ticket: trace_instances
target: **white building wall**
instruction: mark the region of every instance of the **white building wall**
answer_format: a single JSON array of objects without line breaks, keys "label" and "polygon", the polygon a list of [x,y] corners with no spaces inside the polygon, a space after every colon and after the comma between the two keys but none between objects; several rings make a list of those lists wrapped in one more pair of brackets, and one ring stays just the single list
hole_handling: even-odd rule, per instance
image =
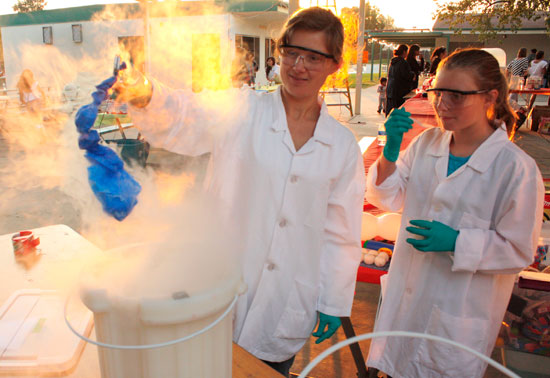
[{"label": "white building wall", "polygon": [[[2,29],[2,38],[7,84],[8,88],[14,88],[22,70],[26,68],[31,69],[42,87],[58,90],[68,83],[74,81],[80,74],[90,75],[100,78],[106,78],[112,71],[112,63],[118,47],[118,36],[143,36],[143,24],[140,18],[135,20],[103,21],[93,22],[89,21],[4,27]],[[82,42],[78,43],[72,41],[72,24],[82,24]],[[53,41],[52,45],[43,43],[42,28],[47,26],[52,26]]]},{"label": "white building wall", "polygon": [[[42,87],[59,93],[66,84],[72,82],[87,82],[90,87],[112,74],[112,64],[114,55],[118,53],[118,38],[126,36],[144,36],[142,19],[108,21],[82,21],[61,23],[2,27],[2,37],[7,85],[9,89],[14,89],[22,69],[31,69]],[[144,48],[151,61],[150,69],[152,76],[177,88],[189,86],[192,80],[192,45],[193,35],[202,34],[218,34],[220,38],[221,69],[229,73],[235,50],[235,34],[260,37],[260,66],[257,78],[258,83],[265,84],[265,47],[266,39],[277,37],[284,22],[267,22],[245,17],[238,18],[229,14],[214,15],[194,16],[166,19],[154,18],[150,20],[150,37],[149,45]],[[82,24],[82,42],[78,43],[72,41],[72,24]],[[46,26],[51,26],[53,33],[53,44],[44,44],[41,29]]]}]

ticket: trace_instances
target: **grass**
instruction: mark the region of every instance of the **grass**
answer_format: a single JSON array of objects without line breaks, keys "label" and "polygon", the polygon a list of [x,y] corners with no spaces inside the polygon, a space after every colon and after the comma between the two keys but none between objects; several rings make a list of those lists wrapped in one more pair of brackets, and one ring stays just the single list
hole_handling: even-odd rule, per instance
[{"label": "grass", "polygon": [[[369,73],[363,73],[362,76],[362,88],[367,88],[379,84],[379,80],[380,74],[378,73],[373,73],[373,80],[371,80],[371,76],[369,71]],[[355,88],[356,86],[356,74],[349,74],[348,79],[350,88]]]}]

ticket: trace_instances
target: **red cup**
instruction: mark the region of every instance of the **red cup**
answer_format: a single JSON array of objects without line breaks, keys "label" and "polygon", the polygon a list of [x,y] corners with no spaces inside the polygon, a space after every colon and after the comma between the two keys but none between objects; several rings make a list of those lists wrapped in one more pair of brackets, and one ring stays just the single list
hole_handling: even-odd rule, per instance
[{"label": "red cup", "polygon": [[20,231],[12,236],[12,242],[14,250],[14,254],[17,256],[22,256],[27,255],[31,253],[36,253],[36,247],[40,244],[40,239],[35,237],[31,231]]}]

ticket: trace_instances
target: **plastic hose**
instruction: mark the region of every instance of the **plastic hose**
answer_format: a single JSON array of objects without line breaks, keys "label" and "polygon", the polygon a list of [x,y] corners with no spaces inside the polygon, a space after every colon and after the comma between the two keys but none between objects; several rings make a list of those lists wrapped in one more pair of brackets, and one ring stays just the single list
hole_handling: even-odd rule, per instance
[{"label": "plastic hose", "polygon": [[70,297],[69,295],[65,301],[64,310],[64,314],[63,312],[65,322],[69,329],[79,338],[91,344],[101,347],[124,350],[135,350],[152,349],[165,347],[189,340],[194,337],[206,332],[215,326],[228,315],[233,308],[237,300],[239,295],[237,294],[224,312],[214,321],[205,327],[189,335],[177,339],[162,343],[142,345],[120,345],[103,343],[90,339],[76,331],[69,321],[67,315],[67,309]]},{"label": "plastic hose", "polygon": [[521,378],[521,377],[507,368],[483,354],[469,347],[451,340],[437,336],[424,333],[401,331],[386,331],[382,332],[376,332],[359,335],[346,340],[342,341],[327,349],[312,361],[303,369],[298,378],[306,378],[306,376],[318,363],[331,354],[345,346],[353,343],[378,337],[394,337],[398,336],[401,337],[420,338],[429,340],[438,341],[455,346],[472,354],[486,362],[501,372],[512,378]]}]

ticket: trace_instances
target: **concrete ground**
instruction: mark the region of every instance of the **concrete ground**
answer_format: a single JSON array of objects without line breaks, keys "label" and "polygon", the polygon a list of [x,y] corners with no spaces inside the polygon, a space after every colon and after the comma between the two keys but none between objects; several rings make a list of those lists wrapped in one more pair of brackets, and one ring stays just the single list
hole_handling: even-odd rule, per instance
[{"label": "concrete ground", "polygon": [[[44,151],[40,140],[19,139],[15,142],[0,132],[0,213],[0,234],[10,233],[20,230],[60,223],[68,225],[77,231],[81,231],[84,223],[79,210],[82,206],[74,196],[63,190],[70,179],[72,170],[76,168],[69,163],[82,160],[81,155],[61,154],[68,143],[75,143],[77,137],[68,142],[59,137],[56,155],[52,157],[50,152]],[[365,136],[376,136],[378,124],[384,121],[384,117],[376,113],[377,99],[375,86],[362,90],[361,116],[351,117],[348,110],[343,107],[330,107],[331,114],[354,132],[358,141]],[[357,335],[372,331],[379,298],[379,285],[358,282],[351,320]],[[356,369],[349,349],[345,348],[322,361],[309,375],[318,378],[356,377]],[[521,131],[517,139],[519,144],[534,156],[546,177],[550,175],[550,165],[547,158],[549,145],[538,136],[534,136],[525,131]],[[317,345],[309,341],[298,355],[291,371],[298,373],[314,358],[327,348],[345,338],[341,328],[333,338]],[[200,168],[205,166],[205,159],[190,161],[162,151],[152,151],[148,164],[170,171],[163,162],[170,161],[172,166]],[[48,159],[67,161],[63,169],[57,168],[48,170]],[[30,160],[29,156],[46,164],[21,167],[21,162]],[[490,367],[485,376],[489,378],[502,376]],[[364,357],[367,356],[369,341],[360,343]],[[15,134],[22,136],[37,134],[35,129],[29,134],[22,130],[15,130]],[[331,102],[345,100],[342,98],[326,99]],[[499,355],[497,350],[492,356],[498,360]],[[354,106],[354,94],[352,89],[352,103]],[[543,105],[547,98],[538,101]]]}]

